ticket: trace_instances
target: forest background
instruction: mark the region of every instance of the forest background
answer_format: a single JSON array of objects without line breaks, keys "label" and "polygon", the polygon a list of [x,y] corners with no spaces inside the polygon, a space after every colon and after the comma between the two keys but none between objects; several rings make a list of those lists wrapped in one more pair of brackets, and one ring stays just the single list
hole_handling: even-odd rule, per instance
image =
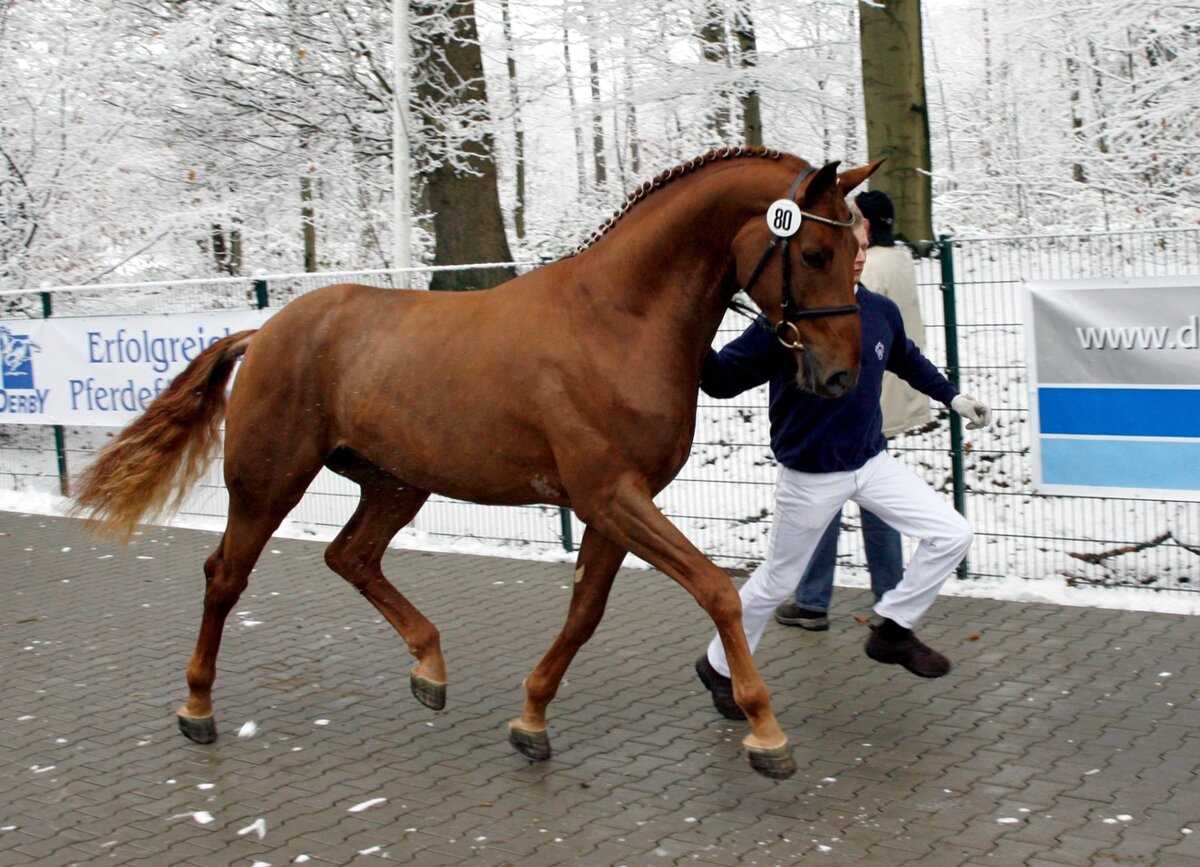
[{"label": "forest background", "polygon": [[[392,53],[390,4],[363,0],[0,0],[0,289],[93,282],[392,267]],[[887,4],[873,0],[688,0],[588,3],[571,0],[435,0],[410,4],[413,260],[431,264],[563,256],[602,222],[639,182],[712,147],[760,142],[810,159],[866,162],[867,146],[860,17]],[[1185,226],[1200,223],[1200,4],[1125,0],[1011,1],[925,0],[922,20],[934,231],[967,235]],[[505,276],[498,271],[471,276],[476,286]]]}]

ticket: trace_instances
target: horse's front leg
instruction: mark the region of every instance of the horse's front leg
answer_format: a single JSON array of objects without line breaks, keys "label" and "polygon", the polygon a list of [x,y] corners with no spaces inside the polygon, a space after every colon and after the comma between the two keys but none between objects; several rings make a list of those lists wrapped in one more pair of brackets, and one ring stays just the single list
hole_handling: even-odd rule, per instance
[{"label": "horse's front leg", "polygon": [[587,503],[577,503],[577,510],[588,524],[664,572],[688,590],[714,621],[729,661],[735,700],[747,716],[752,731],[743,741],[753,768],[763,775],[780,779],[790,777],[796,769],[787,740],[771,709],[769,693],[755,665],[741,622],[741,601],[728,575],[700,552],[655,506],[648,487],[640,477],[630,474],[596,491]]},{"label": "horse's front leg", "polygon": [[613,579],[626,554],[627,550],[613,543],[589,526],[583,534],[574,575],[574,585],[566,623],[550,649],[525,680],[525,699],[522,717],[509,722],[509,739],[515,748],[530,759],[541,760],[548,759],[551,753],[545,714],[546,707],[555,696],[562,678],[578,650],[591,636],[602,618]]}]

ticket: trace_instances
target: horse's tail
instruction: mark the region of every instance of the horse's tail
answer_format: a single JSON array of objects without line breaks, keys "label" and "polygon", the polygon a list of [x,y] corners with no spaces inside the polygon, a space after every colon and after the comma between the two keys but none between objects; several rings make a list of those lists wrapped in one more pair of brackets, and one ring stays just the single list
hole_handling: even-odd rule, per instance
[{"label": "horse's tail", "polygon": [[95,531],[126,541],[144,516],[177,510],[187,492],[207,466],[218,442],[220,425],[226,410],[225,387],[237,359],[244,354],[255,331],[249,329],[220,338],[196,357],[115,440],[106,445],[80,479],[71,513],[87,515]]}]

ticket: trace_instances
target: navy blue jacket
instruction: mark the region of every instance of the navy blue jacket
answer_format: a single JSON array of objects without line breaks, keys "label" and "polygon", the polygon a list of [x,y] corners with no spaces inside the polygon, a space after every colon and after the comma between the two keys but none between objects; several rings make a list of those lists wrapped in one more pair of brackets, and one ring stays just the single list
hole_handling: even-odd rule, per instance
[{"label": "navy blue jacket", "polygon": [[823,398],[800,389],[795,381],[796,365],[794,353],[781,345],[764,319],[754,323],[745,332],[718,352],[710,350],[702,366],[701,389],[714,398],[728,398],[769,381],[769,411],[772,449],[779,463],[794,470],[813,473],[856,470],[885,448],[880,401],[884,370],[893,372],[921,392],[947,405],[958,392],[905,334],[901,313],[894,302],[859,285],[856,299],[860,306],[862,326],[861,370],[857,388],[839,398]]}]

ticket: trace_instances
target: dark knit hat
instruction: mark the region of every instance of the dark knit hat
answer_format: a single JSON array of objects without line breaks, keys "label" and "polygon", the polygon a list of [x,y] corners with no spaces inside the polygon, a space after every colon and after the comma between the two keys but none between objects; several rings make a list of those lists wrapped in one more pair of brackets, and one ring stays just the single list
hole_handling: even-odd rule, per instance
[{"label": "dark knit hat", "polygon": [[894,246],[894,206],[889,196],[884,191],[870,190],[859,194],[855,199],[855,203],[863,215],[869,222],[869,246]]}]

